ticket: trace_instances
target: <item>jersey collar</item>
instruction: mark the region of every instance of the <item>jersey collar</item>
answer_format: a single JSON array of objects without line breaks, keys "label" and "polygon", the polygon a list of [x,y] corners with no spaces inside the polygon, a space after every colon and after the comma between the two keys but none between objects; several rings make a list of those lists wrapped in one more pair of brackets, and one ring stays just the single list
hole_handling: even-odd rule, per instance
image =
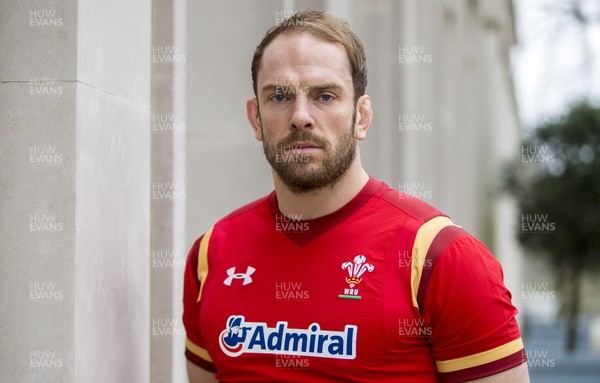
[{"label": "jersey collar", "polygon": [[[370,176],[368,181],[354,198],[339,209],[327,215],[310,220],[293,221],[293,222],[306,223],[307,231],[282,231],[282,233],[298,246],[303,247],[321,236],[331,229],[345,220],[357,211],[382,187],[383,183]],[[274,223],[278,222],[277,217],[283,216],[278,207],[276,192],[274,190],[269,197],[269,203]]]}]

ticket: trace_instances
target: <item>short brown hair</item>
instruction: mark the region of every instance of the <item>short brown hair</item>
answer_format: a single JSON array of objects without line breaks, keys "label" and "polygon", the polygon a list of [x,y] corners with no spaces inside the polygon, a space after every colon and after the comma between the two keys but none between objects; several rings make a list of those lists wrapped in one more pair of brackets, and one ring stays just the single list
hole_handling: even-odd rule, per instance
[{"label": "short brown hair", "polygon": [[254,52],[251,68],[254,94],[258,97],[257,88],[257,76],[263,54],[267,46],[280,34],[303,33],[309,33],[316,37],[328,42],[341,44],[345,48],[350,62],[354,93],[354,101],[356,102],[360,96],[364,95],[367,83],[367,74],[366,57],[362,43],[350,28],[348,23],[344,20],[339,19],[322,10],[304,10],[297,12],[277,25],[270,28]]}]

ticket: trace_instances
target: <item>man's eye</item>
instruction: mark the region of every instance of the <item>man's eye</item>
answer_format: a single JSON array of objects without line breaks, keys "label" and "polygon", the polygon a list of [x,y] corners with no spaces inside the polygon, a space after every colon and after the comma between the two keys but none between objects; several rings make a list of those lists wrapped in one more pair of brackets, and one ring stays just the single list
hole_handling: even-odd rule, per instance
[{"label": "man's eye", "polygon": [[323,101],[327,102],[333,100],[333,96],[329,94],[322,94],[324,95],[320,95],[319,98]]},{"label": "man's eye", "polygon": [[286,100],[286,96],[282,94],[274,94],[276,95],[272,96],[272,100],[276,101],[277,102],[281,102]]}]

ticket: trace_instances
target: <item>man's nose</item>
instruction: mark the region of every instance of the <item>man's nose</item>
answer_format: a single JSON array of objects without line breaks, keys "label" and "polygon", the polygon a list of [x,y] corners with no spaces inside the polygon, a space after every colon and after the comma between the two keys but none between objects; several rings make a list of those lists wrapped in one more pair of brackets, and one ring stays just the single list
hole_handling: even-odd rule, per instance
[{"label": "man's nose", "polygon": [[293,108],[293,112],[290,121],[290,127],[293,129],[312,129],[314,126],[314,120],[311,114],[311,106],[309,100],[308,95],[304,94],[297,94],[294,101]]}]

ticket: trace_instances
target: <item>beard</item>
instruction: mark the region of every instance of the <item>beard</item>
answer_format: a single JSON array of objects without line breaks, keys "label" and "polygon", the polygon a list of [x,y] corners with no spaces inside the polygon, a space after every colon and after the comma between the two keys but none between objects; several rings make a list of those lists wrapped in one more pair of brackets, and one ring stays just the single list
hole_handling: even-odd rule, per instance
[{"label": "beard", "polygon": [[[284,184],[295,194],[302,194],[315,191],[334,186],[348,170],[356,155],[356,144],[354,138],[354,123],[356,116],[356,109],[353,114],[352,120],[347,129],[332,143],[323,138],[314,135],[312,131],[296,130],[278,142],[273,142],[261,125],[261,131],[263,138],[263,150],[268,162]],[[316,144],[325,153],[325,157],[319,165],[314,158],[307,154],[293,153],[291,146],[298,142],[305,142]]]}]

